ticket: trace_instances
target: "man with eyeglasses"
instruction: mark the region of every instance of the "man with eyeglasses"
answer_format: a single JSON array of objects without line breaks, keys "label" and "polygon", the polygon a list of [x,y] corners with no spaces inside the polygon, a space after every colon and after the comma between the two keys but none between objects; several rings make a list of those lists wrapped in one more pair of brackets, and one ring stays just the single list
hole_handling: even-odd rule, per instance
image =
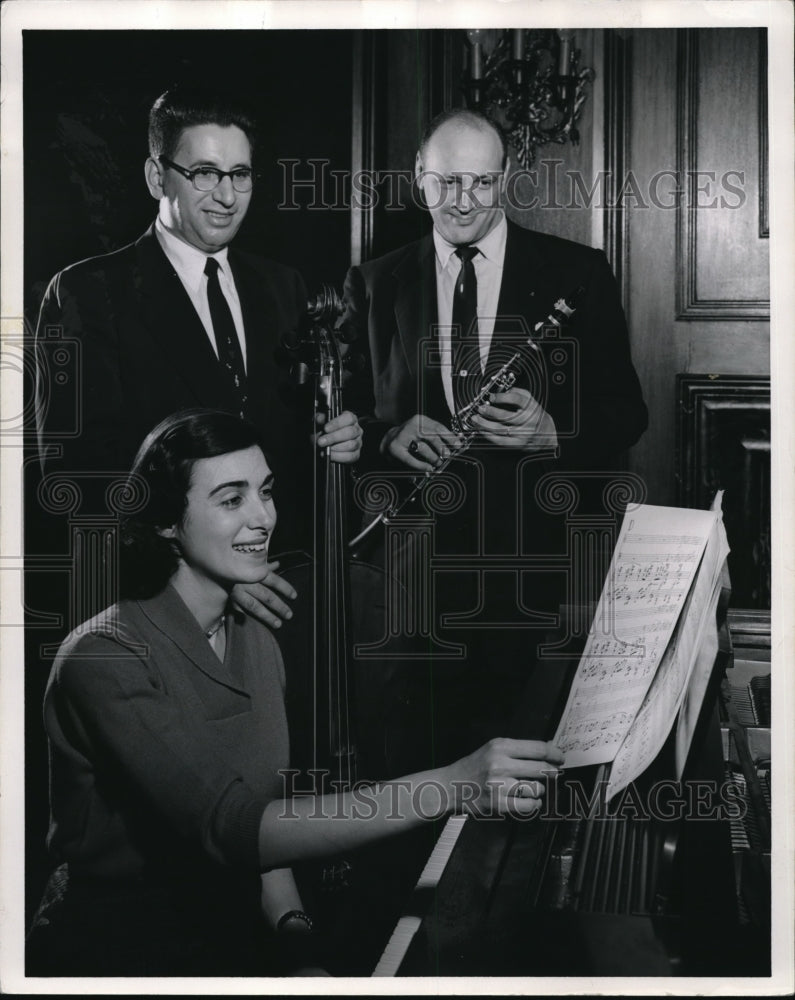
[{"label": "man with eyeglasses", "polygon": [[[275,356],[284,335],[299,325],[308,300],[303,280],[294,269],[229,248],[249,209],[253,188],[254,119],[228,96],[176,86],[156,99],[149,116],[149,156],[145,164],[146,184],[158,207],[157,219],[138,241],[113,253],[80,262],[57,274],[47,289],[37,329],[36,419],[42,472],[77,473],[85,495],[92,474],[125,473],[147,433],[165,416],[197,405],[242,414],[265,432],[277,476],[280,550],[304,547],[311,522],[311,500],[306,480],[311,464],[307,443],[313,428],[289,407]],[[240,598],[249,610],[273,627],[290,614],[291,587],[270,570],[262,585]],[[360,451],[361,431],[354,414],[347,412],[323,426],[316,440],[336,462],[355,463]],[[63,343],[72,343],[72,362],[63,367]]]},{"label": "man with eyeglasses", "polygon": [[[423,768],[430,754],[457,756],[504,728],[506,718],[532,674],[535,648],[559,607],[579,587],[601,588],[600,567],[585,581],[570,571],[563,496],[577,496],[576,524],[605,524],[600,490],[612,477],[617,455],[636,441],[647,426],[647,411],[630,353],[628,333],[615,279],[602,251],[521,227],[507,219],[509,161],[505,138],[495,124],[479,112],[455,107],[431,121],[416,153],[415,177],[433,226],[424,238],[350,269],[345,284],[347,319],[371,358],[348,389],[364,424],[364,462],[382,471],[426,476],[442,466],[449,498],[442,504],[427,490],[427,508],[437,506],[432,543],[405,545],[406,580],[428,578],[428,612],[438,637],[449,644],[445,654],[408,674],[403,702],[412,706],[406,726],[408,752],[421,752],[419,733],[431,733],[430,749],[405,767]],[[467,414],[473,442],[464,457],[445,464],[460,449],[460,414]],[[544,331],[544,320],[563,298],[572,321]],[[507,362],[515,383],[497,385],[482,399],[479,393]],[[394,547],[387,555],[397,563]]]}]

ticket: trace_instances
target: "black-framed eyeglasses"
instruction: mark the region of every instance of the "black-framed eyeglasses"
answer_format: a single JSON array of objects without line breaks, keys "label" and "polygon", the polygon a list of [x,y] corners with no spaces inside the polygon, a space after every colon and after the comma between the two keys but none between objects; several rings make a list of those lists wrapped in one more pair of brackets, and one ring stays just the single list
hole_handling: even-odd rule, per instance
[{"label": "black-framed eyeglasses", "polygon": [[250,168],[237,168],[231,171],[224,171],[211,167],[201,167],[191,170],[184,167],[163,156],[158,156],[159,161],[166,166],[175,170],[190,181],[198,191],[207,192],[214,190],[226,176],[230,177],[235,191],[239,193],[246,193],[252,190],[254,175]]}]

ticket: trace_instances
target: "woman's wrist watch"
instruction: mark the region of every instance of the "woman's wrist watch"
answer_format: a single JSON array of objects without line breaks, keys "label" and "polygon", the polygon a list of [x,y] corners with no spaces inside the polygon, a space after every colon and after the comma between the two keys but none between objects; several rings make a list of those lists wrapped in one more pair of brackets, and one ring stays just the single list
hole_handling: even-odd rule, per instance
[{"label": "woman's wrist watch", "polygon": [[293,909],[286,912],[279,918],[276,924],[276,932],[280,933],[287,929],[287,925],[294,922],[302,924],[306,931],[310,932],[314,931],[314,923],[308,914],[301,910],[297,909]]},{"label": "woman's wrist watch", "polygon": [[282,914],[275,926],[277,941],[278,959],[285,974],[292,975],[296,969],[309,968],[323,968],[324,964],[322,943],[316,933],[312,919],[302,910],[294,909]]}]

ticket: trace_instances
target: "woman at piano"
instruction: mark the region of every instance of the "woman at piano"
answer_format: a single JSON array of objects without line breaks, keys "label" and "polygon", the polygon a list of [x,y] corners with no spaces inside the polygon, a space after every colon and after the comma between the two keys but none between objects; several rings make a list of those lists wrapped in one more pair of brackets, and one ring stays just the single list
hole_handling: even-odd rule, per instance
[{"label": "woman at piano", "polygon": [[51,822],[47,842],[56,865],[28,939],[28,975],[256,975],[321,973],[310,917],[305,912],[289,865],[309,859],[340,854],[455,812],[534,814],[546,781],[562,761],[558,750],[541,741],[496,740],[448,766],[342,794],[285,798],[288,739],[284,702],[285,672],[272,632],[228,603],[234,584],[261,580],[277,518],[272,497],[273,477],[256,429],[236,417],[213,411],[190,411],[167,418],[145,439],[134,464],[129,496],[139,507],[122,528],[120,602],[75,630],[60,647],[45,694],[44,715],[50,747]]}]

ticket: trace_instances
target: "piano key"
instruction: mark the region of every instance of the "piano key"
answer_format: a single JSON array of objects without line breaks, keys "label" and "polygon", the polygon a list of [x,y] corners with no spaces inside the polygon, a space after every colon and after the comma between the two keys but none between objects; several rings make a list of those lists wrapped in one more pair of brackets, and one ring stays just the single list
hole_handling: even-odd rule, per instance
[{"label": "piano key", "polygon": [[[437,886],[467,818],[464,814],[449,818],[418,880],[407,909],[411,910],[412,902]],[[375,977],[395,976],[412,940],[421,925],[424,913],[406,912],[399,920],[381,957],[372,974]]]},{"label": "piano key", "polygon": [[615,843],[618,825],[621,821],[615,818],[612,822],[603,824],[608,827],[608,833],[606,847],[606,855],[604,863],[604,872],[598,906],[599,912],[612,912],[615,908],[614,897],[611,893],[613,870],[613,865],[615,857]]}]

